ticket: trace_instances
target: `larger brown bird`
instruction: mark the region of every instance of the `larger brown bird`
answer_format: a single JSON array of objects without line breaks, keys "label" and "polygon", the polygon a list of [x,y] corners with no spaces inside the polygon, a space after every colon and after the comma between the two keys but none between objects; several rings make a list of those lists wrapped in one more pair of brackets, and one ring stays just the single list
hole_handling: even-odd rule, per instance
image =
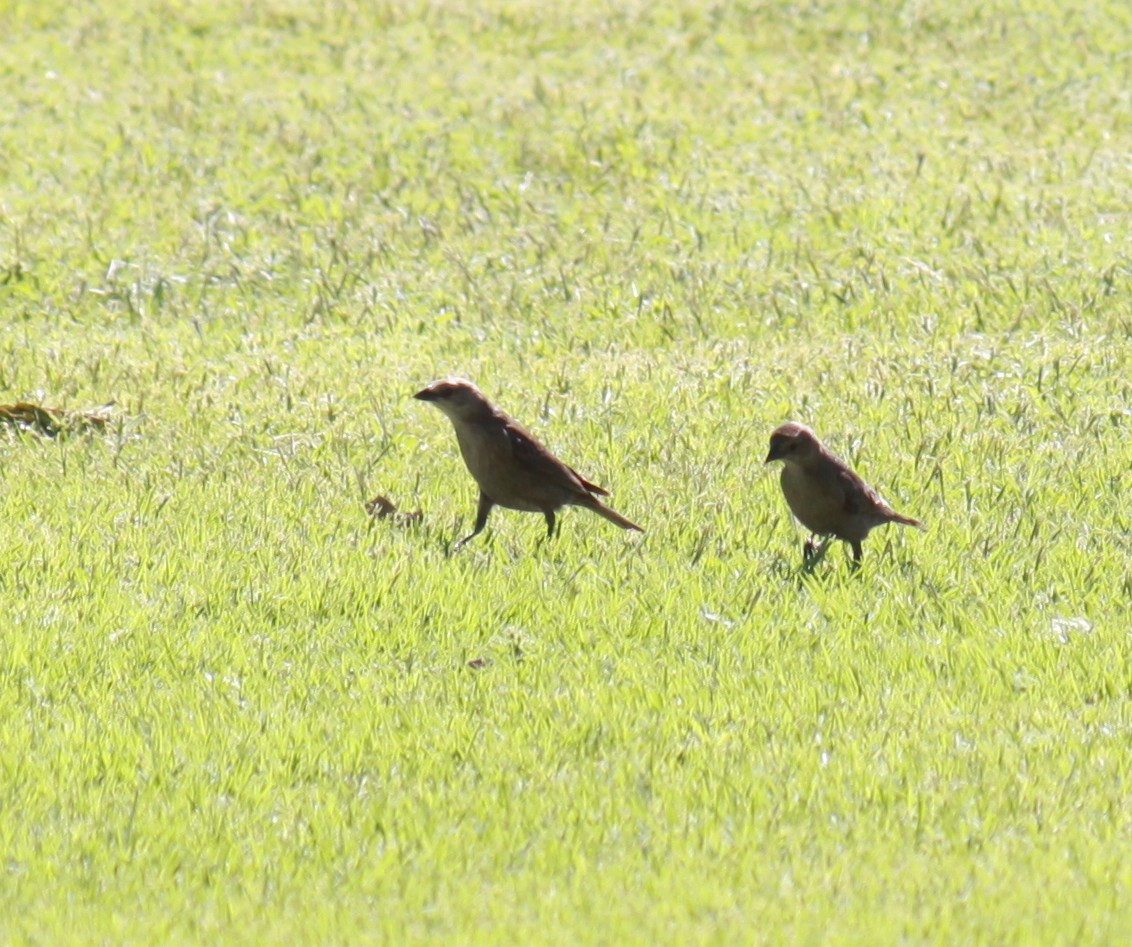
[{"label": "larger brown bird", "polygon": [[473,532],[456,544],[457,549],[482,531],[492,508],[497,505],[516,510],[542,513],[546,519],[549,539],[554,536],[557,510],[566,505],[575,505],[587,508],[625,529],[643,531],[640,527],[602,503],[596,496],[607,496],[609,492],[587,480],[556,457],[519,424],[492,404],[474,384],[461,378],[448,378],[434,383],[413,396],[434,404],[452,421],[465,464],[481,489]]},{"label": "larger brown bird", "polygon": [[[784,461],[780,482],[784,495],[794,515],[814,536],[835,537],[851,545],[854,562],[859,565],[862,557],[861,543],[872,529],[890,522],[924,528],[918,520],[899,514],[843,461],[824,446],[811,428],[798,422],[787,422],[771,433],[769,451],[765,462]],[[818,553],[812,538],[804,546],[804,558],[808,560]]]}]

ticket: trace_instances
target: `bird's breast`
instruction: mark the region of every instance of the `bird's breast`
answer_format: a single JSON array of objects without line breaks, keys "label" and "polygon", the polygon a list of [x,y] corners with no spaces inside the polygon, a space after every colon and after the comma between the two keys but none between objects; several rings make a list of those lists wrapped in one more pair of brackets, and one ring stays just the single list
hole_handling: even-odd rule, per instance
[{"label": "bird's breast", "polygon": [[796,465],[787,463],[782,470],[781,486],[788,504],[795,517],[811,532],[822,535],[836,535],[845,538],[850,526],[844,506],[844,496],[835,479],[812,473]]},{"label": "bird's breast", "polygon": [[457,427],[457,438],[465,464],[482,491],[498,505],[523,511],[540,512],[561,504],[541,495],[545,488],[543,484],[515,460],[506,429],[502,426],[483,424]]},{"label": "bird's breast", "polygon": [[501,467],[505,466],[509,459],[509,453],[505,431],[494,426],[465,424],[456,426],[457,439],[465,464],[475,480],[483,487]]}]

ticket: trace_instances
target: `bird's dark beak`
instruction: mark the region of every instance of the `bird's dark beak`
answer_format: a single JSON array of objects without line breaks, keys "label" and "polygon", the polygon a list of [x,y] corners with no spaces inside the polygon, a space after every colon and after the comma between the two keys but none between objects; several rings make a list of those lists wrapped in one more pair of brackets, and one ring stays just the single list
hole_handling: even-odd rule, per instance
[{"label": "bird's dark beak", "polygon": [[768,463],[783,458],[783,453],[779,445],[772,443],[764,463]]},{"label": "bird's dark beak", "polygon": [[435,394],[432,388],[425,388],[413,395],[415,399],[426,401],[431,401],[435,400]]}]

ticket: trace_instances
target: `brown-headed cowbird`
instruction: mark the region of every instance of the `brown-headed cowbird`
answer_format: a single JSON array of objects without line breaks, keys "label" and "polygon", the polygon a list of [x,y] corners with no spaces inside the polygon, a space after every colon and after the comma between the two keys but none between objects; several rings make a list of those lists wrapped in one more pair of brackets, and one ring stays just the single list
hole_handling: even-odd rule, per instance
[{"label": "brown-headed cowbird", "polygon": [[546,519],[549,539],[555,534],[555,512],[564,505],[577,505],[591,510],[625,529],[642,531],[640,527],[602,503],[596,496],[607,496],[609,492],[590,482],[557,458],[512,418],[491,404],[475,385],[465,379],[449,378],[434,383],[416,394],[415,398],[433,403],[452,421],[465,464],[481,490],[473,532],[456,544],[457,549],[483,530],[492,506],[542,513]]},{"label": "brown-headed cowbird", "polygon": [[[862,480],[847,464],[825,447],[809,426],[796,422],[787,422],[772,432],[766,463],[782,459],[781,487],[794,516],[815,536],[833,536],[850,544],[855,564],[862,559],[861,543],[872,529],[890,522],[925,528],[919,521],[899,514],[871,487]],[[803,549],[807,561],[816,553],[812,536]]]}]

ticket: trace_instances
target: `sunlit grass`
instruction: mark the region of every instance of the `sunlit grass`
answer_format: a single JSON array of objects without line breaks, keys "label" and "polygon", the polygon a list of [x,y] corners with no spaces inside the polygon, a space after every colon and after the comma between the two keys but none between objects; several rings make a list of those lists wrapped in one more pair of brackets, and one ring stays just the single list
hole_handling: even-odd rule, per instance
[{"label": "sunlit grass", "polygon": [[[0,937],[9,942],[785,943],[1112,943],[1129,925],[1129,658],[1132,311],[1128,303],[1132,90],[1125,5],[650,5],[515,3],[480,9],[419,4],[14,5],[1,14],[0,399],[79,409],[115,402],[105,432],[57,439],[0,429],[2,775]],[[552,544],[539,517],[498,509],[484,534],[453,555],[475,512],[475,492],[446,421],[410,394],[446,373],[466,374],[648,530],[632,537],[582,510],[567,510]],[[801,539],[764,457],[769,430],[790,417],[805,420],[927,533],[884,529],[870,536],[859,574],[839,543],[812,574],[801,570]],[[423,516],[415,526],[368,518],[363,505],[379,492]]]}]

